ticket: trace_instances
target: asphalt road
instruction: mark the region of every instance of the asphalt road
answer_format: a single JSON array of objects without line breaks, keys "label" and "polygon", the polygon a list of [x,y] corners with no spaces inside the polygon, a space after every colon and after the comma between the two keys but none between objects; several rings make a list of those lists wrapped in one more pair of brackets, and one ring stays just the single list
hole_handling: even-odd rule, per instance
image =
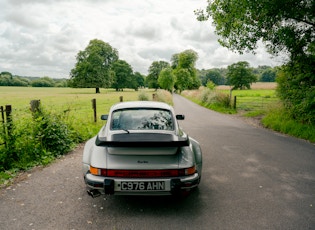
[{"label": "asphalt road", "polygon": [[0,191],[0,229],[108,229],[112,230],[129,229],[249,229],[315,229],[315,146],[304,141],[289,137],[261,128],[250,125],[241,120],[205,109],[175,94],[174,101],[176,113],[184,113],[187,118],[179,123],[187,133],[199,141],[202,147],[204,160],[202,181],[198,190],[184,199],[175,199],[171,197],[126,197],[112,196],[92,198],[87,195],[81,173],[81,166],[82,144],[74,151],[47,167],[38,169],[25,173],[23,177],[11,186]]}]

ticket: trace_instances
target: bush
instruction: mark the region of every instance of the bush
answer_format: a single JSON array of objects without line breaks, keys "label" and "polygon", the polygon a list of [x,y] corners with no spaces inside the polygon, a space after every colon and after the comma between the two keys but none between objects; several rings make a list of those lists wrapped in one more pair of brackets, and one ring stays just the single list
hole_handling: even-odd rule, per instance
[{"label": "bush", "polygon": [[214,90],[216,86],[214,82],[210,80],[209,80],[206,85],[208,89],[209,88],[210,90]]},{"label": "bush", "polygon": [[0,160],[0,171],[16,168],[21,169],[26,169],[38,164],[46,164],[53,160],[57,156],[65,154],[75,146],[75,144],[82,140],[78,134],[74,132],[72,127],[67,124],[63,116],[56,114],[48,113],[41,110],[31,116],[14,120],[12,122],[14,126],[10,135],[6,137],[4,132],[0,133],[3,137],[1,139],[7,139],[7,147],[1,145]]},{"label": "bush", "polygon": [[284,66],[277,77],[278,86],[277,90],[278,94],[291,118],[302,123],[307,124],[315,124],[315,82],[315,72],[314,68],[315,62],[315,56],[311,56],[307,58],[301,57],[301,60],[296,60],[291,62]]},{"label": "bush", "polygon": [[47,113],[40,112],[37,116],[35,120],[36,125],[34,131],[34,138],[41,144],[41,148],[46,151],[50,152],[55,156],[57,156],[67,152],[73,147],[73,141],[71,135],[71,131],[66,124],[62,121],[62,117],[59,115],[55,115]]},{"label": "bush", "polygon": [[147,93],[145,91],[141,91],[138,96],[138,100],[143,101],[149,101],[149,97]]},{"label": "bush", "polygon": [[213,105],[225,107],[227,108],[230,107],[230,98],[228,94],[223,93],[212,90],[211,90],[208,88],[201,88],[201,91],[199,100],[203,103],[207,105]]},{"label": "bush", "polygon": [[158,91],[157,89],[156,96],[156,100],[159,101],[167,103],[171,105],[173,104],[172,94],[168,91],[167,90],[163,90],[159,89]]},{"label": "bush", "polygon": [[215,99],[215,103],[222,106],[226,108],[230,107],[230,96],[228,94],[222,93],[218,92],[220,93],[216,93]]}]

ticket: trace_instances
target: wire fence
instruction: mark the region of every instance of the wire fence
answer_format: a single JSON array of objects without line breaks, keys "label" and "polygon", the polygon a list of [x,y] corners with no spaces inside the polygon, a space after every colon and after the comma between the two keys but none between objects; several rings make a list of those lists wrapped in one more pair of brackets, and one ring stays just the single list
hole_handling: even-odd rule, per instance
[{"label": "wire fence", "polygon": [[264,110],[269,108],[273,105],[277,104],[280,101],[279,98],[273,97],[245,97],[235,96],[233,101],[233,105],[235,109],[237,109],[247,111],[251,111]]}]

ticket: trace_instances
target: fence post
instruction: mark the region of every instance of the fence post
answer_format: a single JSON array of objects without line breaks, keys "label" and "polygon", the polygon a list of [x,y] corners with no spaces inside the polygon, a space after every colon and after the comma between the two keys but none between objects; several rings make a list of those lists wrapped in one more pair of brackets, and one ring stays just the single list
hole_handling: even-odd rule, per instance
[{"label": "fence post", "polygon": [[123,102],[123,96],[120,96],[119,98],[120,102]]},{"label": "fence post", "polygon": [[5,123],[4,110],[3,106],[0,106],[0,109],[2,121],[3,132],[4,136],[3,135],[4,141],[4,143],[0,143],[0,145],[4,144],[6,148],[7,146],[7,140],[6,142],[7,138],[6,129]]},{"label": "fence post", "polygon": [[6,105],[5,111],[6,115],[7,129],[8,134],[9,138],[11,137],[12,125],[12,117],[11,119],[12,106],[10,105]]},{"label": "fence post", "polygon": [[33,113],[41,111],[40,110],[40,100],[31,100],[30,104],[30,108],[32,112]]},{"label": "fence post", "polygon": [[237,101],[237,96],[234,96],[233,108],[236,109]]},{"label": "fence post", "polygon": [[96,99],[92,99],[92,106],[94,113],[94,122],[97,122],[97,118],[96,103]]},{"label": "fence post", "polygon": [[3,106],[0,106],[1,116],[3,125],[5,123],[4,118],[4,110]]}]

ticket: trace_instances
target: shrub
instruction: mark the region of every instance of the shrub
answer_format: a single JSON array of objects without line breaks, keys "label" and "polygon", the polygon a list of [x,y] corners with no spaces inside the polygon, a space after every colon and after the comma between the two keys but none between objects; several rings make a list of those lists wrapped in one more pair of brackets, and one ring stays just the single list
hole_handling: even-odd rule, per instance
[{"label": "shrub", "polygon": [[230,107],[230,96],[228,94],[217,92],[214,100],[218,105],[223,105],[221,106],[228,108],[226,107]]},{"label": "shrub", "polygon": [[35,118],[36,124],[34,131],[34,138],[41,144],[41,148],[46,151],[50,152],[55,156],[63,154],[70,150],[73,146],[73,141],[71,135],[71,131],[66,124],[62,121],[62,117],[59,115],[55,115],[47,113],[40,112],[40,114]]},{"label": "shrub", "polygon": [[199,99],[203,104],[210,105],[214,104],[218,106],[226,107],[230,107],[230,98],[228,94],[223,93],[212,90],[208,89],[210,88],[206,88],[202,87],[204,88],[200,88],[201,92],[199,97],[200,97]]},{"label": "shrub", "polygon": [[73,148],[75,144],[82,140],[78,134],[74,132],[72,127],[67,124],[63,116],[46,112],[41,109],[32,116],[17,119],[12,121],[14,127],[9,135],[7,135],[7,147],[2,146],[0,154],[0,171],[16,168],[21,169],[26,169],[37,164],[46,164],[53,160],[55,157],[66,153]]},{"label": "shrub", "polygon": [[277,90],[278,94],[291,118],[295,119],[295,120],[305,124],[315,124],[315,86],[314,88],[315,80],[315,72],[314,68],[315,62],[315,56],[306,57],[306,58],[301,57],[301,60],[292,61],[283,67],[279,73],[277,77],[278,86]]},{"label": "shrub", "polygon": [[149,97],[147,93],[145,91],[141,91],[138,96],[138,100],[143,101],[149,101]]},{"label": "shrub", "polygon": [[209,80],[206,85],[208,89],[209,88],[210,90],[214,90],[216,86],[214,82],[210,80]]},{"label": "shrub", "polygon": [[172,95],[169,91],[165,90],[163,90],[159,89],[158,91],[157,89],[156,96],[157,97],[156,100],[159,101],[164,102],[169,104],[172,105],[173,103]]},{"label": "shrub", "polygon": [[199,97],[201,102],[204,103],[209,103],[210,97],[209,99],[211,92],[212,91],[208,88],[205,88],[204,87],[200,88],[201,91]]}]

